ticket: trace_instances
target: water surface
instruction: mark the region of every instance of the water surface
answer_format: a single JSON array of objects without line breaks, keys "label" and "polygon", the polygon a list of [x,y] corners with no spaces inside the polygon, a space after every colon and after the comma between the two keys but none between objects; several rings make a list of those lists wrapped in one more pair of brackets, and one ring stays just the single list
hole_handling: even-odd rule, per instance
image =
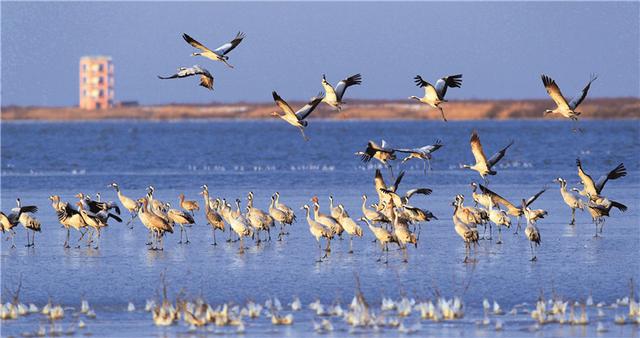
[{"label": "water surface", "polygon": [[[187,333],[185,324],[163,329],[154,327],[149,314],[141,310],[146,299],[158,297],[160,272],[166,272],[171,298],[181,290],[189,297],[204,296],[210,303],[260,301],[276,296],[285,304],[298,295],[305,305],[319,298],[326,305],[338,300],[346,305],[354,295],[354,273],[359,274],[365,296],[377,309],[383,296],[433,299],[437,294],[463,297],[467,314],[463,320],[446,323],[423,322],[421,332],[436,335],[496,335],[492,328],[475,324],[482,316],[482,299],[497,299],[506,311],[526,301],[530,309],[541,293],[550,298],[553,292],[568,300],[583,302],[591,294],[596,302],[610,303],[628,294],[629,278],[640,279],[639,173],[640,130],[638,121],[581,121],[585,133],[573,134],[569,123],[552,121],[465,122],[387,121],[365,122],[311,121],[307,132],[312,141],[303,142],[298,131],[278,121],[205,121],[165,122],[113,121],[107,122],[50,123],[30,122],[2,123],[1,208],[6,214],[19,196],[25,204],[37,204],[44,230],[36,236],[36,247],[27,249],[24,228],[18,227],[17,248],[11,249],[7,241],[1,241],[2,300],[6,302],[21,277],[22,281],[21,301],[42,306],[48,299],[77,308],[83,296],[99,314],[96,320],[85,320],[93,335],[151,335]],[[401,263],[401,251],[391,250],[388,266],[375,261],[379,251],[369,231],[354,241],[355,254],[348,254],[348,241],[333,241],[331,257],[323,264],[315,264],[317,249],[301,210],[288,238],[256,245],[249,241],[246,253],[240,256],[237,243],[212,246],[211,233],[201,213],[196,215],[197,224],[189,229],[190,245],[178,245],[178,232],[166,238],[164,252],[148,251],[145,228],[137,221],[133,230],[114,222],[104,231],[100,249],[62,249],[66,231],[61,228],[47,198],[54,193],[71,202],[76,194],[101,192],[104,199],[118,200],[109,183],[117,181],[126,195],[140,198],[149,184],[155,186],[157,197],[177,205],[179,192],[199,201],[200,186],[207,183],[212,195],[245,202],[248,191],[254,191],[258,208],[268,209],[269,195],[280,190],[282,201],[297,210],[314,195],[318,195],[326,213],[330,194],[354,216],[359,217],[362,193],[374,198],[373,175],[378,163],[362,164],[354,152],[363,150],[368,140],[385,140],[397,147],[423,146],[441,138],[445,146],[434,155],[433,170],[424,176],[421,162],[413,160],[400,167],[407,172],[399,190],[425,186],[433,189],[433,195],[415,197],[411,203],[432,211],[439,219],[423,225],[418,248],[409,248],[409,264]],[[515,202],[547,186],[548,190],[533,206],[547,210],[550,215],[538,223],[542,238],[537,261],[531,264],[528,239],[505,230],[503,245],[481,240],[475,264],[463,264],[464,245],[454,231],[451,219],[453,197],[461,192],[470,200],[469,182],[481,180],[477,173],[461,169],[460,164],[473,162],[467,139],[475,127],[478,131],[488,156],[512,140],[516,141],[498,168],[498,175],[491,178],[490,187]],[[594,229],[588,212],[578,212],[576,226],[569,226],[570,213],[552,179],[561,176],[573,187],[579,182],[574,160],[579,157],[594,179],[624,161],[629,176],[608,183],[603,194],[630,207],[626,214],[615,210],[605,224],[603,239],[593,239]],[[598,335],[638,335],[638,326],[613,326],[613,316],[624,310],[607,308],[606,317],[598,319],[592,311],[590,325],[581,328],[555,325],[543,326],[543,335],[594,336],[597,321],[605,323],[610,331]],[[299,336],[313,333],[313,313],[296,313],[294,327],[272,327],[265,318],[247,322],[246,334]],[[506,324],[502,336],[537,335],[527,314],[500,317]],[[40,317],[33,316],[2,324],[2,336],[37,330]],[[340,319],[333,318],[337,336],[349,334]],[[124,312],[129,300],[139,307],[135,313]],[[397,335],[394,329],[385,329],[376,335]],[[418,321],[415,314],[404,321],[408,326]],[[71,315],[64,323],[74,324]]]}]

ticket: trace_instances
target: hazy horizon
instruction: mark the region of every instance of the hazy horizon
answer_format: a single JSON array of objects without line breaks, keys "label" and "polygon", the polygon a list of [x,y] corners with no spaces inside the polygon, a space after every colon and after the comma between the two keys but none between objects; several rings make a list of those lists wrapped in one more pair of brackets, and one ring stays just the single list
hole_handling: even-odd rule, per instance
[{"label": "hazy horizon", "polygon": [[[349,75],[362,73],[363,85],[348,89],[347,100],[406,100],[409,95],[422,95],[411,79],[418,73],[431,82],[444,75],[464,73],[462,88],[451,89],[447,95],[449,100],[534,99],[548,98],[540,80],[540,72],[555,78],[566,97],[574,96],[587,82],[592,72],[600,76],[592,86],[589,97],[639,97],[639,2],[503,3],[436,2],[414,3],[134,3],[2,3],[2,105],[73,106],[78,104],[78,63],[81,56],[97,54],[111,55],[115,66],[115,101],[137,100],[142,104],[185,104],[251,102],[271,101],[271,91],[276,90],[287,100],[304,100],[323,90],[319,82],[323,73],[332,84]],[[248,36],[230,55],[230,61],[236,68],[231,70],[221,63],[189,55],[195,50],[179,36],[185,32],[212,48],[231,39],[240,30]],[[195,64],[207,67],[215,77],[215,90],[211,92],[199,87],[196,78],[160,81],[155,76],[171,74],[180,66],[190,66]]]}]

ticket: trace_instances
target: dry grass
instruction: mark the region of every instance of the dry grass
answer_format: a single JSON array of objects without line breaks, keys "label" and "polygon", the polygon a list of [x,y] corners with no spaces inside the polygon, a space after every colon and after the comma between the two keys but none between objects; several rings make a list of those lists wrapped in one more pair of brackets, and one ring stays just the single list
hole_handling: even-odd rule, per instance
[{"label": "dry grass", "polygon": [[[212,118],[229,119],[265,119],[272,118],[269,113],[277,109],[272,103],[256,104],[237,104],[183,105],[178,104],[154,106],[118,107],[106,110],[94,111],[82,110],[76,107],[2,107],[1,120],[89,120],[112,119],[148,119],[155,120]],[[543,110],[554,107],[550,100],[507,100],[481,101],[453,101],[443,105],[448,120],[507,119],[541,119]],[[438,110],[407,101],[355,101],[344,106],[343,112],[338,113],[323,104],[312,114],[313,118],[337,119],[441,119]],[[583,118],[594,119],[640,118],[640,98],[607,98],[605,99],[587,99],[581,108]],[[302,102],[292,102],[292,106],[297,107],[302,106]]]}]

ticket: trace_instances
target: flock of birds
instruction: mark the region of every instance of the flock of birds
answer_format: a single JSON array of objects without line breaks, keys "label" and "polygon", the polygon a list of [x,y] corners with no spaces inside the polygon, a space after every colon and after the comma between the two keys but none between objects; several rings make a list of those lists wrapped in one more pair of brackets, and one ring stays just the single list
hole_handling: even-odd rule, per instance
[{"label": "flock of birds", "polygon": [[[316,108],[322,102],[340,111],[344,102],[343,98],[347,88],[363,83],[361,74],[356,74],[339,81],[334,87],[326,79],[323,74],[321,83],[324,91],[313,97],[301,108],[295,110],[275,91],[271,92],[273,99],[282,112],[272,111],[271,115],[282,119],[291,125],[299,129],[305,142],[309,140],[303,131],[308,125],[307,118]],[[424,90],[424,95],[420,97],[413,95],[408,98],[417,101],[440,111],[443,121],[447,121],[444,111],[440,104],[447,102],[445,98],[448,88],[460,88],[462,84],[462,74],[454,74],[437,79],[434,85],[426,81],[419,75],[415,76],[415,84]],[[592,75],[586,86],[574,97],[570,101],[566,99],[555,81],[543,73],[541,79],[548,94],[556,104],[556,109],[546,109],[543,115],[552,114],[558,114],[576,122],[581,112],[576,110],[586,97],[592,83],[598,76]],[[214,61],[222,62],[230,68],[235,68],[228,63],[229,53],[241,43],[245,37],[245,33],[239,32],[232,40],[212,50],[185,33],[181,36],[187,43],[201,51],[190,54],[194,56],[201,56]],[[207,69],[198,65],[190,67],[180,67],[175,74],[168,76],[157,76],[161,79],[168,79],[183,78],[200,75],[200,86],[213,90],[214,77]],[[579,131],[576,125],[573,131]]]},{"label": "flock of birds", "polygon": [[[246,327],[266,320],[274,326],[289,326],[311,315],[314,331],[318,333],[347,330],[351,333],[379,332],[385,330],[396,330],[400,333],[409,334],[421,332],[424,320],[432,323],[456,321],[477,313],[459,297],[447,298],[436,292],[435,298],[413,298],[403,294],[399,299],[383,297],[379,306],[375,306],[366,299],[360,288],[357,276],[355,294],[350,303],[342,305],[338,298],[330,304],[323,303],[318,298],[305,307],[299,297],[293,296],[290,302],[284,304],[277,297],[269,298],[263,303],[258,301],[210,303],[202,297],[187,297],[183,289],[172,301],[168,296],[166,280],[161,275],[163,286],[160,298],[147,299],[143,311],[149,313],[154,324],[159,327],[166,327],[182,323],[188,327],[190,333],[206,330],[219,334],[245,332]],[[601,333],[609,331],[602,321],[611,316],[616,325],[640,325],[640,306],[632,288],[629,296],[621,298],[610,304],[603,302],[596,303],[591,295],[584,301],[571,301],[555,293],[547,300],[542,293],[534,304],[526,303],[516,304],[508,311],[504,310],[495,299],[491,302],[485,298],[482,302],[481,318],[474,320],[478,327],[492,327],[496,331],[504,331],[505,322],[513,322],[521,326],[528,316],[534,322],[529,331],[539,331],[543,325],[554,324],[576,326],[587,326],[595,319],[597,323],[596,332]],[[19,299],[20,283],[11,300],[0,304],[0,319],[4,322],[40,314],[51,324],[48,330],[41,322],[38,330],[34,332],[22,332],[23,337],[74,335],[77,329],[85,335],[91,335],[87,322],[97,319],[97,314],[86,299],[82,299],[79,307],[65,306],[49,301],[40,308],[35,303],[25,304]],[[129,313],[142,312],[130,301],[125,309]],[[71,318],[69,325],[65,330],[61,324],[65,318]],[[405,325],[409,321],[414,321],[413,325]],[[334,325],[347,326],[334,328]]]},{"label": "flock of birds", "polygon": [[[137,218],[148,230],[148,244],[152,250],[162,250],[165,234],[174,232],[175,225],[180,227],[180,243],[189,243],[187,228],[195,223],[195,212],[199,212],[202,206],[205,222],[211,227],[213,244],[217,245],[216,232],[228,232],[227,242],[240,242],[239,251],[244,253],[244,239],[250,237],[258,244],[264,240],[271,240],[271,230],[279,227],[278,241],[288,234],[288,229],[297,219],[294,209],[280,201],[280,192],[273,193],[268,209],[263,210],[255,206],[253,193],[249,191],[245,208],[241,207],[241,200],[236,198],[233,205],[222,197],[212,197],[206,184],[201,187],[202,205],[194,200],[186,200],[184,194],[179,195],[177,208],[172,208],[171,204],[154,197],[155,188],[149,185],[146,196],[135,198],[124,195],[116,182],[109,186],[115,190],[120,203],[102,200],[98,193],[95,200],[85,193],[77,193],[78,202],[63,202],[57,194],[49,197],[58,219],[67,232],[64,248],[70,248],[70,229],[80,232],[79,243],[89,231],[86,245],[98,249],[102,230],[112,220],[122,223],[121,210],[125,209],[131,214],[127,226]],[[388,263],[389,244],[396,244],[403,253],[403,261],[408,262],[407,246],[412,245],[417,247],[420,236],[421,224],[437,218],[428,210],[414,206],[410,201],[418,195],[431,195],[432,189],[418,186],[400,193],[399,187],[405,174],[401,172],[390,186],[386,183],[380,169],[376,169],[374,180],[377,202],[369,204],[367,195],[362,194],[361,217],[351,217],[352,213],[329,196],[328,212],[322,212],[319,198],[314,196],[299,209],[304,210],[310,233],[318,243],[318,263],[329,256],[332,239],[349,236],[349,253],[353,252],[352,245],[353,237],[363,237],[363,224],[367,227],[380,245],[381,251],[378,261],[387,253],[385,263]],[[547,211],[530,206],[547,190],[542,189],[526,199],[511,201],[488,188],[488,176],[497,175],[496,164],[503,159],[513,142],[509,143],[487,159],[478,134],[474,129],[470,139],[470,147],[476,163],[462,166],[477,172],[484,180],[484,185],[471,182],[473,206],[464,205],[464,194],[457,194],[452,202],[454,230],[464,242],[466,250],[465,263],[469,262],[471,247],[476,247],[480,239],[493,240],[493,224],[498,228],[498,244],[502,244],[502,228],[511,228],[512,216],[517,219],[516,235],[520,229],[522,216],[526,222],[524,233],[530,242],[531,260],[537,260],[536,249],[541,244],[541,235],[536,223],[547,215]],[[595,237],[602,233],[605,217],[609,217],[612,207],[625,212],[626,206],[603,195],[603,188],[608,181],[626,176],[626,169],[622,163],[595,182],[585,171],[579,158],[576,163],[583,189],[568,189],[566,180],[560,177],[553,180],[559,184],[562,198],[571,211],[571,225],[575,225],[575,211],[588,209],[596,229]],[[364,162],[376,159],[390,168],[396,152],[408,154],[404,162],[414,157],[429,163],[433,153],[444,145],[440,142],[414,149],[392,148],[383,141],[381,147],[370,140],[365,150],[357,153]],[[27,232],[27,246],[34,246],[35,232],[41,232],[41,223],[33,216],[39,209],[35,206],[23,206],[18,197],[16,207],[7,215],[0,212],[1,230],[13,240],[16,225],[22,224]],[[478,229],[481,225],[484,229],[481,237]],[[323,256],[322,239],[326,244]]]},{"label": "flock of birds", "polygon": [[[397,243],[407,260],[407,245],[418,245],[420,224],[436,217],[429,211],[414,206],[409,202],[415,194],[430,195],[431,188],[415,188],[400,194],[397,190],[404,173],[399,174],[393,185],[386,185],[378,169],[375,176],[375,188],[378,195],[378,202],[367,206],[367,195],[362,196],[362,216],[353,219],[342,204],[337,204],[330,198],[329,213],[320,213],[320,202],[316,195],[303,207],[310,232],[318,243],[320,262],[331,252],[331,240],[346,233],[350,238],[350,253],[353,238],[364,235],[359,220],[369,228],[384,251],[389,252],[388,243]],[[485,184],[472,183],[474,207],[464,205],[465,195],[458,194],[452,203],[454,229],[466,245],[466,263],[472,246],[476,246],[480,237],[477,226],[484,226],[483,238],[489,225],[488,239],[492,239],[492,223],[498,227],[498,244],[502,242],[502,227],[511,227],[511,217],[517,217],[519,231],[521,216],[526,219],[525,235],[530,240],[532,260],[536,259],[535,249],[542,241],[537,221],[545,217],[548,212],[529,207],[547,189],[543,189],[527,199],[510,201],[488,188],[488,177],[496,175],[496,164],[505,156],[513,141],[487,159],[478,134],[474,129],[470,139],[470,147],[476,162],[462,167],[478,172]],[[272,228],[280,226],[279,241],[287,234],[285,228],[297,220],[294,210],[280,201],[279,192],[273,195],[267,211],[254,206],[254,193],[248,193],[246,208],[242,210],[240,199],[235,199],[235,206],[223,198],[211,198],[207,185],[202,185],[204,217],[212,229],[213,245],[217,245],[216,231],[229,232],[228,241],[240,241],[240,251],[244,251],[244,237],[253,237],[259,244],[261,232],[270,241]],[[195,223],[194,212],[201,210],[197,201],[188,201],[181,193],[179,208],[172,208],[170,203],[161,201],[154,197],[154,188],[150,185],[147,195],[141,198],[131,198],[124,195],[117,184],[112,183],[122,207],[131,213],[130,223],[137,217],[149,230],[148,246],[152,249],[162,249],[164,234],[173,232],[176,225],[180,226],[180,243],[189,243],[186,227]],[[102,230],[111,219],[121,222],[119,205],[110,201],[93,200],[89,195],[79,193],[75,204],[61,201],[59,196],[51,196],[50,200],[60,222],[68,230],[64,247],[70,247],[69,238],[71,227],[81,233],[80,241],[91,228],[86,244],[98,248]],[[567,181],[557,177],[563,199],[572,211],[571,225],[575,224],[575,210],[587,208],[596,227],[596,236],[601,233],[605,217],[609,216],[612,207],[624,212],[627,207],[602,195],[602,189],[608,180],[614,180],[627,175],[623,163],[596,182],[582,169],[582,163],[578,159],[576,168],[584,189],[567,189]],[[359,73],[339,81],[334,87],[322,75],[322,86],[324,90],[296,111],[276,92],[272,93],[273,99],[282,112],[272,112],[276,116],[298,128],[303,138],[308,140],[303,130],[308,126],[307,118],[321,102],[341,111],[347,88],[361,84],[362,78]],[[407,154],[402,163],[416,158],[424,161],[425,175],[433,154],[443,146],[441,141],[418,148],[392,148],[383,140],[381,144],[369,141],[365,150],[356,153],[365,163],[375,158],[393,173],[390,161],[396,160],[396,153]],[[460,88],[462,84],[462,73],[439,78],[433,86],[419,75],[415,77],[416,85],[424,89],[424,97],[409,97],[439,110],[446,121],[442,105],[448,88]],[[18,198],[16,207],[7,215],[0,213],[2,232],[8,232],[13,241],[14,227],[20,223],[27,229],[27,246],[33,246],[35,233],[41,231],[40,223],[33,215],[39,209],[35,206],[22,206]],[[544,114],[559,114],[576,121],[581,113],[576,110],[586,96],[596,76],[592,76],[588,83],[577,96],[569,101],[564,97],[555,81],[543,73],[542,81],[548,93],[558,106],[552,110],[546,110]],[[199,51],[192,54],[221,62],[231,68],[228,55],[244,40],[246,34],[239,32],[232,40],[215,49],[210,49],[187,34],[183,34],[184,40]],[[182,68],[175,74],[160,79],[182,78],[199,74],[201,86],[213,89],[214,78],[208,70],[197,65],[190,68]],[[321,238],[327,242],[322,256]],[[585,202],[573,192],[588,198]]]}]

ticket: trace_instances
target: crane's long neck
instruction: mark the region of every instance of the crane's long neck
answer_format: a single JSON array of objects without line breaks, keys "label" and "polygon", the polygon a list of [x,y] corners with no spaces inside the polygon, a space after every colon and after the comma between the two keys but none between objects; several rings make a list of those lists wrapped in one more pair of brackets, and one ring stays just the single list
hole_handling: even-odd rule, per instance
[{"label": "crane's long neck", "polygon": [[250,209],[254,208],[253,207],[253,198],[251,197],[248,198],[247,207]]},{"label": "crane's long neck", "polygon": [[238,217],[242,214],[241,211],[240,206],[240,202],[238,201],[236,201],[236,208],[237,206],[234,217]]},{"label": "crane's long neck", "polygon": [[58,198],[54,198],[53,201],[53,205],[54,209],[59,210],[60,210],[60,199]]},{"label": "crane's long neck", "polygon": [[399,214],[395,211],[395,208],[392,208],[391,211],[391,215],[394,221],[393,223],[394,227],[396,227],[398,223],[399,218]]},{"label": "crane's long neck", "polygon": [[362,208],[363,213],[366,209],[366,204],[367,198],[365,197],[363,197]]},{"label": "crane's long neck", "polygon": [[[207,190],[203,190],[203,197],[205,206],[205,210],[210,210],[209,199],[209,195]],[[184,197],[181,198],[181,204],[184,198]]]},{"label": "crane's long neck", "polygon": [[566,187],[566,183],[563,181],[561,181],[560,186],[561,191],[566,193],[567,191]]},{"label": "crane's long neck", "polygon": [[330,201],[330,209],[333,209],[334,207],[333,198],[331,195],[329,199]]}]

